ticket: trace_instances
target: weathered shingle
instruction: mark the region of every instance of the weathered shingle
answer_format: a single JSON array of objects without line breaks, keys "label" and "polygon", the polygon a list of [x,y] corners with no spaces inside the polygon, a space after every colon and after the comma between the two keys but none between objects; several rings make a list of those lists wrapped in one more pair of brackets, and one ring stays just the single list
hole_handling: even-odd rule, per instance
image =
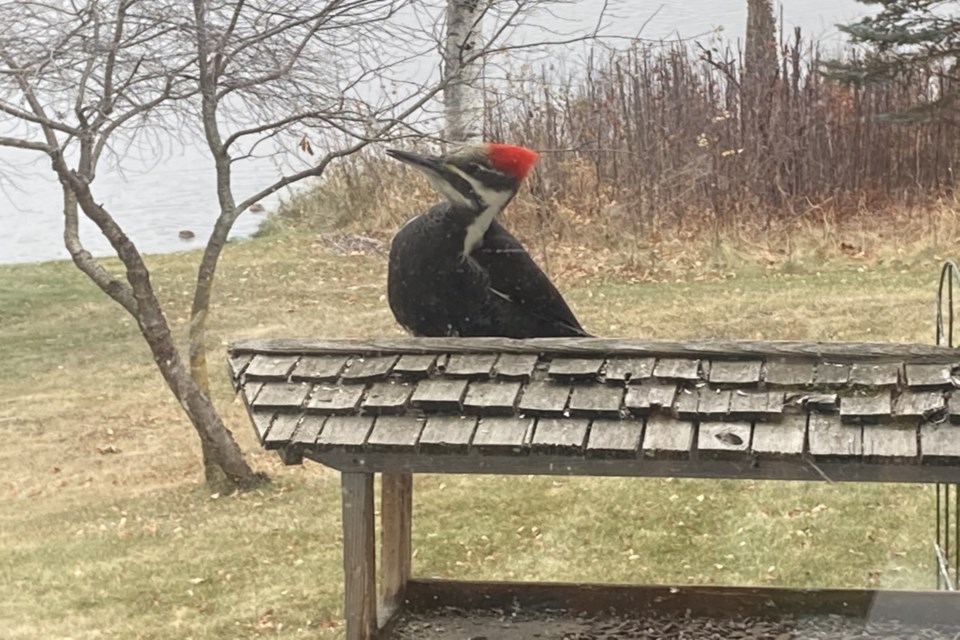
[{"label": "weathered shingle", "polygon": [[955,388],[956,352],[944,351],[940,363],[925,362],[906,350],[884,360],[819,344],[799,345],[794,356],[772,343],[768,354],[731,347],[730,352],[643,354],[628,342],[601,341],[594,352],[583,346],[589,339],[567,353],[553,353],[547,347],[527,350],[516,340],[503,353],[493,346],[458,352],[453,342],[445,342],[442,350],[421,342],[416,349],[369,348],[370,342],[330,342],[327,350],[305,345],[302,351],[245,349],[228,354],[228,371],[251,416],[256,435],[264,447],[281,451],[286,462],[346,454],[339,463],[402,452],[404,466],[418,462],[454,469],[458,463],[433,461],[432,456],[462,457],[464,466],[486,459],[519,456],[533,463],[569,459],[583,465],[600,458],[632,464],[669,463],[669,472],[710,464],[759,474],[777,464],[797,464],[794,477],[821,478],[828,472],[857,473],[871,465],[896,465],[897,471],[923,465],[960,469],[960,389]]}]

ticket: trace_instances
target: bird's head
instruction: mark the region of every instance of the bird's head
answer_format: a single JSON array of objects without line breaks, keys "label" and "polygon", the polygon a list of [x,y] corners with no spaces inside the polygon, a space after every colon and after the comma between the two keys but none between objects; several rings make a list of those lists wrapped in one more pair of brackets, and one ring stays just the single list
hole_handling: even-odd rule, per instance
[{"label": "bird's head", "polygon": [[402,162],[412,165],[424,173],[432,185],[452,203],[480,211],[490,209],[501,210],[517,192],[522,181],[537,160],[537,152],[520,146],[490,143],[464,147],[443,156],[422,155],[395,149],[387,150],[388,155]]}]

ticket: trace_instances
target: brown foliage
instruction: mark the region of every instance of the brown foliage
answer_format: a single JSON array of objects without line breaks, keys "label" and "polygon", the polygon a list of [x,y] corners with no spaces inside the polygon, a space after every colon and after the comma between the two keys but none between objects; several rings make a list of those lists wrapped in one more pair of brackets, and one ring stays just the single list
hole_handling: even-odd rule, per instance
[{"label": "brown foliage", "polygon": [[573,208],[597,222],[619,223],[618,218],[641,229],[655,229],[666,223],[709,214],[716,222],[788,220],[823,205],[842,215],[863,208],[920,201],[950,190],[958,130],[956,124],[942,119],[909,126],[883,120],[883,114],[910,106],[938,91],[928,77],[919,72],[890,85],[848,88],[817,73],[821,57],[819,47],[804,43],[797,32],[793,41],[781,43],[778,75],[765,87],[746,75],[739,53],[679,44],[664,48],[640,45],[602,57],[591,57],[582,75],[546,71],[535,81],[521,82],[506,98],[488,106],[491,138],[514,141],[545,151],[532,187],[544,215],[556,204]]},{"label": "brown foliage", "polygon": [[[868,247],[868,258],[884,245],[893,253],[953,240],[952,171],[960,128],[946,119],[910,125],[884,120],[883,114],[909,107],[941,90],[920,71],[887,86],[849,87],[818,74],[821,51],[795,34],[791,41],[779,43],[776,77],[764,84],[746,77],[739,52],[682,44],[667,46],[638,45],[627,50],[595,54],[573,74],[556,67],[541,68],[535,77],[514,78],[501,94],[487,102],[488,139],[524,144],[542,152],[525,190],[505,213],[506,223],[545,261],[547,241],[556,241],[549,267],[555,275],[575,274],[601,261],[629,278],[659,279],[677,255],[702,274],[709,256],[743,251],[765,265],[792,262],[816,244],[819,257],[863,257],[842,245]],[[356,156],[329,170],[322,185],[287,202],[281,216],[315,228],[345,226],[385,240],[398,225],[440,197],[408,169],[377,155]],[[563,252],[576,254],[564,261]]]}]

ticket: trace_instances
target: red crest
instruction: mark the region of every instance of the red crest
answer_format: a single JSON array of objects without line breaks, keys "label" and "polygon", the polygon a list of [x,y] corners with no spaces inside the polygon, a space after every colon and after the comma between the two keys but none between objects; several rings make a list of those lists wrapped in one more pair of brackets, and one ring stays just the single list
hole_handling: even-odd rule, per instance
[{"label": "red crest", "polygon": [[487,146],[488,157],[492,166],[498,170],[514,177],[519,181],[524,179],[538,158],[537,152],[520,146],[490,143]]}]

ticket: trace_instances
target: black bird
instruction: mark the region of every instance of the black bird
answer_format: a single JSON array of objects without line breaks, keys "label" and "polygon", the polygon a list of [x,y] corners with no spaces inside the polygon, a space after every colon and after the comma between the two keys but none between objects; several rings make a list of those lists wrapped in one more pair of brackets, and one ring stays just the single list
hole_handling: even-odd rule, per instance
[{"label": "black bird", "polygon": [[393,149],[386,151],[391,157],[418,168],[448,201],[438,204],[404,224],[393,238],[389,255],[388,288],[389,305],[397,321],[414,336],[495,336],[515,338],[588,336],[563,298],[515,237],[495,220],[498,213],[510,202],[538,155],[532,150],[512,145],[484,144],[465,148],[441,157],[421,155]]}]

